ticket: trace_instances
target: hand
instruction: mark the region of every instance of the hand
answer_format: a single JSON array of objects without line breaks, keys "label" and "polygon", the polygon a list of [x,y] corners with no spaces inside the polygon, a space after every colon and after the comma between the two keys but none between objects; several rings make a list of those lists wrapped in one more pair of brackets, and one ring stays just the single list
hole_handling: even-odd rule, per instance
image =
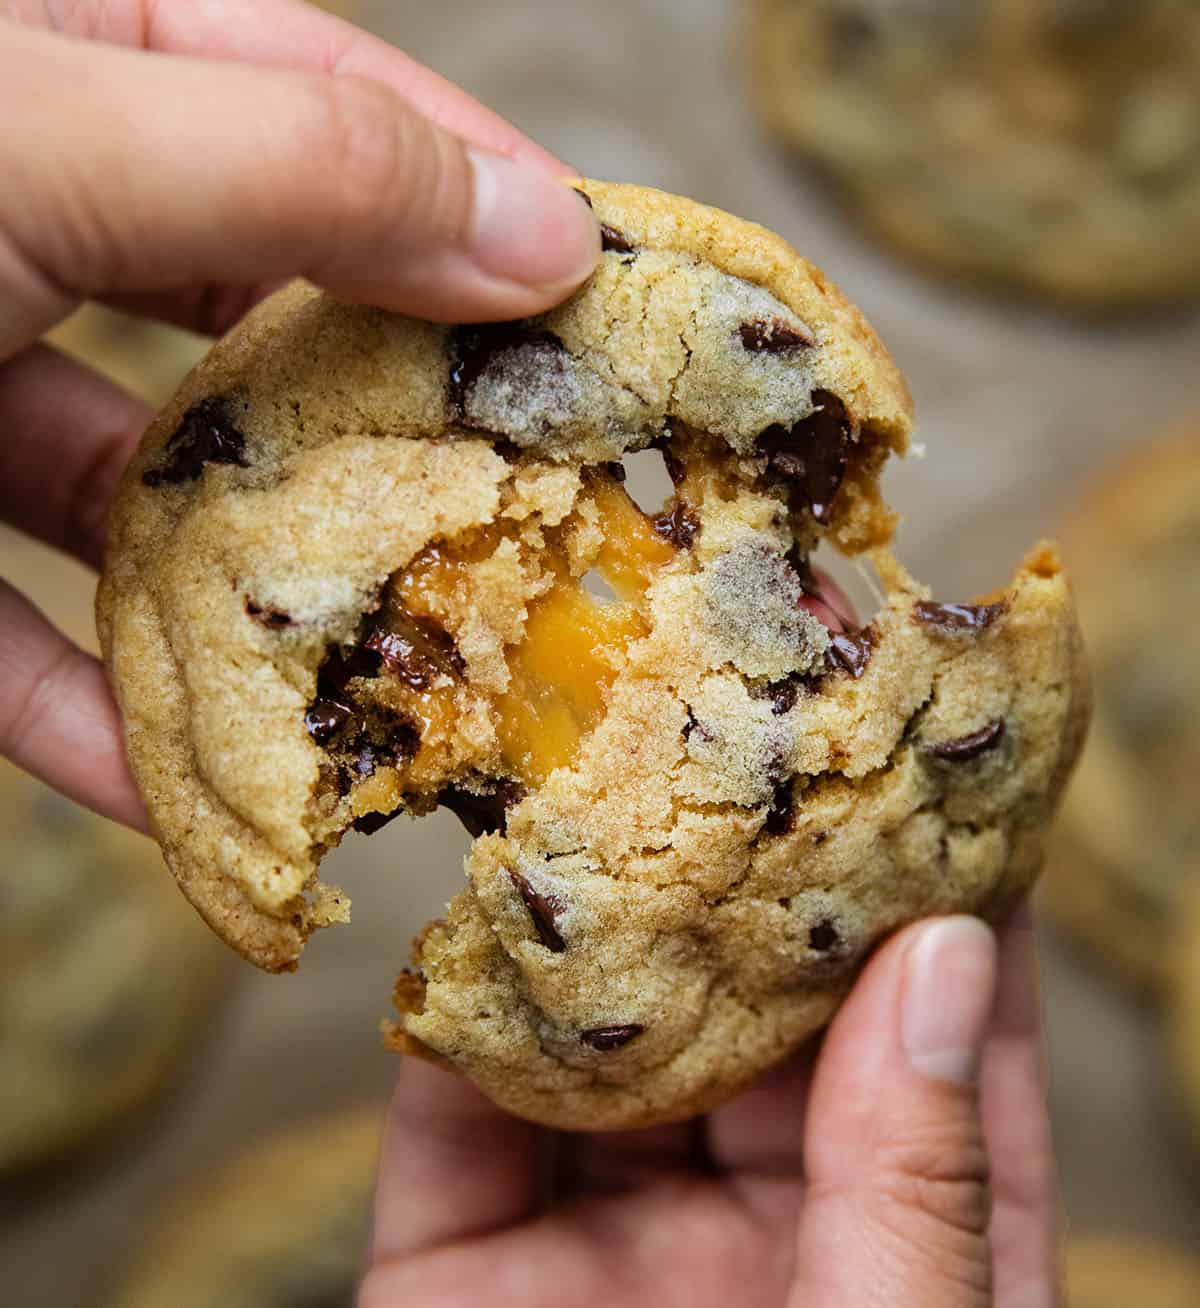
[{"label": "hand", "polygon": [[638,1132],[571,1135],[544,1130],[504,1115],[463,1079],[413,1060],[403,1066],[385,1134],[370,1269],[360,1291],[359,1308],[610,1308],[987,1308],[1053,1308],[1058,1304],[1054,1167],[1046,1110],[1032,931],[1026,914],[1003,931],[998,953],[993,933],[973,918],[951,918],[914,925],[885,944],[869,963],[815,1054],[804,1054],[705,1119]]},{"label": "hand", "polygon": [[[295,0],[0,0],[0,111],[9,127],[0,138],[0,517],[97,567],[102,555],[107,511],[117,480],[151,415],[144,405],[36,340],[86,297],[209,332],[223,332],[264,292],[294,276],[308,277],[337,295],[428,318],[473,321],[524,316],[563,300],[591,271],[600,253],[599,228],[582,200],[556,179],[568,170],[486,109],[388,45]],[[117,714],[100,665],[56,632],[27,600],[0,581],[0,752],[80,801],[134,826],[146,821],[126,765]]]}]

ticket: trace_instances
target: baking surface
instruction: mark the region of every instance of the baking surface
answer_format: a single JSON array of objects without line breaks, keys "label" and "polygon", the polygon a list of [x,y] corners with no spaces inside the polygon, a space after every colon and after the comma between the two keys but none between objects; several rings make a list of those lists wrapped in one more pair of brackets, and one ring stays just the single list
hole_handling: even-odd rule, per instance
[{"label": "baking surface", "polygon": [[[1003,581],[1028,543],[1053,531],[1059,512],[1093,468],[1173,420],[1200,412],[1195,375],[1200,323],[1194,315],[1085,324],[932,282],[869,245],[824,193],[764,140],[739,94],[729,6],[716,0],[613,0],[602,9],[537,0],[359,0],[365,21],[506,114],[584,173],[661,186],[740,213],[777,229],[830,274],[861,305],[897,358],[913,389],[926,456],[890,473],[889,496],[907,517],[899,539],[905,560],[948,601]],[[396,823],[374,837],[351,836],[325,867],[353,896],[355,922],[316,937],[295,976],[268,977],[244,965],[226,1011],[200,1049],[184,1089],[76,1169],[0,1194],[0,1284],[19,1288],[20,1308],[88,1308],[170,1184],[277,1123],[385,1091],[397,1067],[376,1036],[395,970],[406,960],[408,939],[457,887],[466,838],[448,813],[416,823]],[[1044,949],[1055,1119],[1066,1211],[1078,1230],[1132,1230],[1195,1243],[1200,1225],[1200,1160],[1190,1159],[1171,1117],[1158,1028],[1154,1018],[1054,939]],[[0,535],[1,569],[81,639],[90,639],[90,582],[81,570],[9,535]]]}]

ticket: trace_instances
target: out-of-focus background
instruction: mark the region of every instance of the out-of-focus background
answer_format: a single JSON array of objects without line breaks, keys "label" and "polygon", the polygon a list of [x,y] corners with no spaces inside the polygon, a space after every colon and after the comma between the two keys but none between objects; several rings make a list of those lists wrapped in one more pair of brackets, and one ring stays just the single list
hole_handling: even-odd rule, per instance
[{"label": "out-of-focus background", "polygon": [[[1141,445],[1172,420],[1200,419],[1200,320],[1193,311],[1080,317],[930,278],[863,234],[823,183],[771,140],[747,100],[736,0],[611,0],[602,7],[539,0],[357,0],[356,18],[475,94],[587,175],[650,184],[720,206],[776,229],[836,280],[872,321],[910,381],[926,455],[888,473],[889,497],[906,515],[899,543],[904,560],[946,601],[999,585],[1034,538],[1053,533],[1088,481],[1117,453]],[[354,923],[315,938],[297,975],[272,978],[234,960],[224,1002],[173,1089],[78,1159],[0,1182],[0,1284],[13,1308],[100,1308],[129,1262],[157,1240],[153,1217],[220,1159],[314,1114],[384,1099],[396,1067],[376,1033],[410,936],[443,906],[458,884],[467,838],[448,813],[396,825],[370,838],[352,834],[327,863],[328,878],[345,883],[354,901]],[[1169,1242],[1200,1257],[1200,1163],[1181,1128],[1162,1040],[1159,1004],[1135,997],[1098,962],[1047,929],[1043,945],[1054,1115],[1066,1213],[1073,1233],[1126,1233]],[[161,399],[199,348],[196,341],[94,316],[69,328],[63,343],[119,370],[124,381]],[[7,532],[0,536],[2,569],[81,642],[91,645],[91,576]]]}]

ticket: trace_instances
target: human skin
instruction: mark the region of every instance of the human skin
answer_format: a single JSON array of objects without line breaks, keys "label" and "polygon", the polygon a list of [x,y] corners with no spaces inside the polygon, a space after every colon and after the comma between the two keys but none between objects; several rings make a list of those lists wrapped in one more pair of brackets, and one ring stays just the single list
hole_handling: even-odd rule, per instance
[{"label": "human skin", "polygon": [[[590,273],[601,248],[595,219],[561,180],[568,169],[490,112],[404,55],[335,18],[284,0],[0,0],[0,104],[9,127],[0,142],[0,518],[96,567],[102,555],[107,511],[119,475],[151,415],[141,403],[37,339],[88,297],[216,334],[264,293],[287,278],[304,275],[335,294],[428,318],[477,321],[529,315],[562,300]],[[821,1043],[706,1119],[639,1132],[570,1135],[542,1130],[501,1113],[464,1080],[409,1059],[403,1066],[385,1137],[374,1238],[360,1308],[424,1305],[685,1305],[968,1308],[1050,1308],[1057,1303],[1055,1194],[1031,930],[1023,918],[996,935],[974,919],[948,918],[910,927],[879,949]],[[27,598],[0,582],[0,751],[80,802],[137,827],[146,820],[124,758],[117,712],[100,665],[53,628]]]}]

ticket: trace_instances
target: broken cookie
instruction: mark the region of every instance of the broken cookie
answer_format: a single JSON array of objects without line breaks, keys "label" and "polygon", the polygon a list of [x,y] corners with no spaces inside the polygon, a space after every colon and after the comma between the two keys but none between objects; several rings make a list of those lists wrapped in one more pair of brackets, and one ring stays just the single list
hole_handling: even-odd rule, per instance
[{"label": "broken cookie", "polygon": [[[714,1104],[787,1055],[827,1020],[876,940],[929,911],[966,910],[999,917],[1030,886],[1040,862],[1042,834],[1077,750],[1087,712],[1080,651],[1066,586],[1052,548],[1037,548],[1006,589],[974,605],[939,605],[887,553],[894,522],[877,485],[886,458],[907,448],[911,406],[902,379],[871,329],[830,283],[775,235],[709,208],[641,188],[581,182],[608,234],[597,272],[566,304],[529,322],[450,328],[338,303],[298,284],[267,301],[215,349],[148,433],[117,500],[99,606],[101,635],[123,709],[131,761],[168,860],[186,894],[228,943],[269,970],[293,968],[311,932],[347,917],[346,895],[317,879],[320,857],[349,830],[372,831],[394,816],[451,807],[474,835],[464,891],[422,934],[396,988],[395,1046],[453,1063],[510,1110],[559,1127],[624,1127],[683,1117]],[[820,542],[873,561],[887,595],[862,629],[823,594],[809,561]],[[623,455],[661,450],[674,493],[656,512],[644,512],[624,488]]]}]

